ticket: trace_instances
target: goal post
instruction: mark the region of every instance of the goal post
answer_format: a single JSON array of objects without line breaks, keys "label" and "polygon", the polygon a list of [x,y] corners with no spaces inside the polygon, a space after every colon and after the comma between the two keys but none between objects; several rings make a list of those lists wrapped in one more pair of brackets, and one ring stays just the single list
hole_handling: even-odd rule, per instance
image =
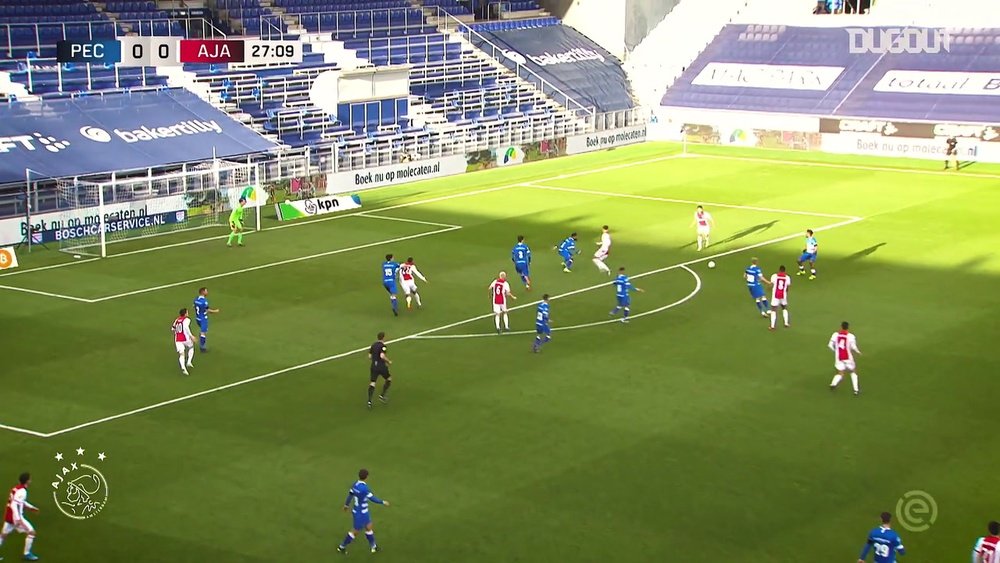
[{"label": "goal post", "polygon": [[260,184],[259,166],[255,164],[216,160],[184,167],[178,172],[156,175],[112,175],[109,181],[95,182],[74,178],[57,180],[60,215],[53,228],[61,251],[73,254],[104,257],[118,253],[151,250],[157,247],[196,242],[220,236],[228,229],[229,214],[241,198],[246,198],[248,210],[244,215],[244,228],[248,231],[260,231],[260,208],[266,201],[266,192]]}]

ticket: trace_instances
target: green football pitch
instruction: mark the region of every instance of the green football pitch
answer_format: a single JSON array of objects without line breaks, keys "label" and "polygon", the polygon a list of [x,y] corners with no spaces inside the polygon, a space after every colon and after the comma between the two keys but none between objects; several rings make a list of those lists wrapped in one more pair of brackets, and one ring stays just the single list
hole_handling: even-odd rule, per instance
[{"label": "green football pitch", "polygon": [[[382,553],[372,556],[362,538],[351,547],[350,559],[419,562],[607,561],[746,562],[853,561],[881,511],[893,511],[913,562],[967,561],[972,543],[1000,513],[995,501],[997,392],[1000,291],[1000,170],[979,165],[944,174],[937,163],[701,147],[684,156],[675,144],[652,144],[365,192],[362,210],[280,225],[267,209],[262,232],[249,234],[244,248],[226,248],[224,227],[116,244],[109,259],[76,260],[52,250],[19,255],[22,268],[0,275],[0,485],[13,486],[20,471],[32,471],[36,551],[44,560],[89,562],[330,561],[351,522],[340,506],[359,468],[369,468],[371,488],[393,506],[372,508]],[[793,278],[790,329],[767,330],[742,282],[742,269],[757,256],[768,276],[783,264],[793,271],[807,227],[818,231],[819,279]],[[197,356],[189,378],[180,374],[168,329],[178,309],[189,305],[202,284],[220,313],[212,317],[208,354]],[[379,277],[384,254],[414,258],[430,281],[419,286],[425,306],[393,316]],[[642,293],[633,295],[631,324],[613,322],[614,291],[590,259],[603,224],[610,225],[614,242],[609,266],[625,266]],[[69,497],[61,474],[78,475],[86,463],[106,479],[106,506],[91,519],[71,520],[56,505]],[[859,338],[862,394],[855,398],[848,384],[829,392],[834,360],[826,342],[844,319]],[[380,330],[388,334],[394,377],[391,402],[366,410],[367,348]],[[500,269],[510,271],[515,304],[510,335],[495,336],[487,287]],[[544,292],[552,295],[553,341],[532,355],[534,305]],[[530,293],[513,274],[509,251],[522,233],[534,252]],[[710,249],[695,250],[692,212],[701,202],[717,221]],[[572,273],[564,273],[552,245],[578,231],[582,253]],[[23,536],[11,536],[0,551],[8,560],[20,557]]]}]

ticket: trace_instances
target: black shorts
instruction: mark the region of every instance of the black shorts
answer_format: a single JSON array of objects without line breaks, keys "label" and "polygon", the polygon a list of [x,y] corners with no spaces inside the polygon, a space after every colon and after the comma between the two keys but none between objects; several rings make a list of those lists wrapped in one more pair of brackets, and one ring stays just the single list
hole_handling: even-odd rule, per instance
[{"label": "black shorts", "polygon": [[946,151],[946,156],[957,156],[957,148],[947,148]]},{"label": "black shorts", "polygon": [[387,365],[378,366],[372,365],[370,371],[370,382],[376,382],[380,376],[386,379],[391,377],[389,370]]}]

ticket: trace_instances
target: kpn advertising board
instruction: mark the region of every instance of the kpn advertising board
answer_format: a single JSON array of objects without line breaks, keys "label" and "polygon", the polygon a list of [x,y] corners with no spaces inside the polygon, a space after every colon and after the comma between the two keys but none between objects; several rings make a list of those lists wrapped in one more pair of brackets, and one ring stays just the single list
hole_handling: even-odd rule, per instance
[{"label": "kpn advertising board", "polygon": [[278,219],[282,221],[298,219],[346,211],[361,208],[361,199],[357,194],[348,196],[326,196],[276,203],[275,208]]}]

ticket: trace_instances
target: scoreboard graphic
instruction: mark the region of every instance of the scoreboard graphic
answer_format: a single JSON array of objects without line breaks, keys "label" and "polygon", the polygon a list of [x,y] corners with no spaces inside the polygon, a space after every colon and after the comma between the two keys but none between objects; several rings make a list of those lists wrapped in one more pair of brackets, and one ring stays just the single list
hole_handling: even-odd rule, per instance
[{"label": "scoreboard graphic", "polygon": [[144,36],[126,36],[111,40],[88,40],[84,41],[66,40],[57,42],[57,58],[60,63],[102,64],[126,67],[155,66],[178,66],[188,63],[238,63],[248,65],[282,63],[301,63],[303,58],[303,44],[299,41],[269,40],[246,40],[184,39],[176,37]]}]

